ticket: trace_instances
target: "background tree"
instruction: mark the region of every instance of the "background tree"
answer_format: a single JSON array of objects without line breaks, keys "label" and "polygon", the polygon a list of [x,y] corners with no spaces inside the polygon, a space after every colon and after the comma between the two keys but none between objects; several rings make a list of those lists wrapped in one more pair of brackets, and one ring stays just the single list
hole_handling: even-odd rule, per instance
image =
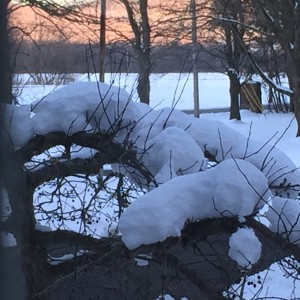
[{"label": "background tree", "polygon": [[[229,78],[230,86],[229,93],[230,91],[230,119],[241,119],[239,107],[240,98],[241,82],[242,71],[245,65],[245,53],[240,41],[249,39],[249,34],[246,38],[246,31],[243,25],[249,14],[248,1],[243,1],[237,0],[229,1],[217,0],[212,2],[212,6],[210,10],[210,14],[212,17],[211,26],[215,28],[215,36],[210,38],[210,42],[216,45],[218,54],[217,54],[222,60]],[[230,23],[226,21],[230,19]]]},{"label": "background tree", "polygon": [[267,26],[268,31],[276,40],[280,45],[285,55],[286,61],[286,67],[290,88],[292,92],[291,97],[291,108],[294,112],[298,125],[297,136],[300,136],[300,111],[299,106],[300,92],[299,77],[300,73],[299,69],[300,49],[299,35],[300,37],[299,18],[300,10],[299,5],[299,1],[280,1],[282,0],[275,1],[253,0],[253,4],[259,17],[256,21],[261,26],[258,28],[264,28]]},{"label": "background tree", "polygon": [[127,0],[121,0],[121,3],[125,6],[131,28],[134,35],[134,38],[131,43],[136,55],[138,62],[138,66],[139,66],[137,91],[141,102],[148,104],[150,103],[150,79],[149,79],[152,66],[151,57],[150,27],[149,23],[148,14],[148,0],[139,0],[137,4],[134,3]]}]

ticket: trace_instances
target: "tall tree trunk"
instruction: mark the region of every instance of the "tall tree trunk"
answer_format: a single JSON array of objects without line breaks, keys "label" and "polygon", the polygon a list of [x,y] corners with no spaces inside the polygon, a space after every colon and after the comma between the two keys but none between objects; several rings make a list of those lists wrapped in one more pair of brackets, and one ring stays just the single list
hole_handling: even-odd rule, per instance
[{"label": "tall tree trunk", "polygon": [[290,83],[290,87],[292,88],[293,92],[293,94],[290,101],[291,103],[291,107],[293,110],[297,124],[297,131],[296,135],[297,137],[300,136],[300,77],[294,77],[292,81]]},{"label": "tall tree trunk", "polygon": [[10,63],[9,56],[9,43],[7,23],[7,11],[9,0],[0,0],[0,39],[1,43],[0,50],[0,103],[12,103],[12,83]]},{"label": "tall tree trunk", "polygon": [[230,119],[234,119],[241,120],[239,105],[240,86],[240,82],[238,76],[233,72],[229,71],[228,74],[230,82],[230,103],[231,101],[230,110]]},{"label": "tall tree trunk", "polygon": [[134,39],[131,42],[137,58],[139,67],[138,82],[137,91],[141,102],[148,104],[150,103],[150,72],[152,67],[151,58],[151,43],[150,36],[151,30],[148,17],[148,0],[138,0],[138,6],[134,7],[130,1],[126,0],[120,0],[121,3],[123,3],[127,11],[128,19],[134,35]]},{"label": "tall tree trunk", "polygon": [[295,116],[297,123],[297,136],[300,136],[300,44],[295,50],[294,48],[294,52],[290,52],[286,57],[287,61],[287,70],[290,87],[293,92],[293,94],[290,99],[290,111],[292,111],[295,115]]},{"label": "tall tree trunk", "polygon": [[[1,299],[33,299],[33,295],[36,293],[37,287],[40,283],[41,274],[40,266],[43,267],[43,264],[38,265],[36,262],[39,257],[42,250],[34,246],[33,235],[34,227],[33,192],[29,184],[25,173],[23,169],[23,164],[18,162],[20,158],[16,155],[10,155],[9,150],[6,146],[6,154],[1,166],[5,173],[2,179],[2,183],[7,193],[11,209],[11,214],[2,225],[5,232],[13,234],[17,244],[14,248],[3,248],[3,252],[5,256],[5,267],[7,268],[1,276],[1,281],[6,282],[5,289],[1,291]],[[44,261],[46,262],[45,256]]]},{"label": "tall tree trunk", "polygon": [[137,91],[141,102],[149,105],[150,101],[150,71],[148,67],[146,66],[141,66],[140,69],[139,73]]},{"label": "tall tree trunk", "polygon": [[[0,223],[1,229],[5,235],[12,234],[16,242],[16,246],[10,247],[0,247],[1,254],[0,255],[1,262],[0,275],[0,281],[2,285],[0,288],[0,299],[7,300],[11,299],[20,300],[33,298],[36,289],[36,285],[39,281],[36,275],[38,273],[39,268],[35,262],[38,256],[33,244],[32,238],[32,234],[34,227],[33,196],[33,192],[27,181],[26,175],[23,169],[22,157],[14,153],[13,148],[7,139],[3,139],[3,128],[0,128],[0,136],[2,143],[0,143],[0,170],[1,176],[0,180],[1,188],[0,198],[4,197],[3,192],[8,195],[11,212],[10,216]],[[0,39],[1,43],[0,50],[0,102],[6,104],[12,104],[12,82],[10,62],[10,55],[7,17],[9,0],[0,0]],[[4,117],[5,110],[1,110],[0,117]],[[8,211],[1,211],[1,215],[7,215]],[[0,243],[5,245],[5,240],[1,240]]]}]

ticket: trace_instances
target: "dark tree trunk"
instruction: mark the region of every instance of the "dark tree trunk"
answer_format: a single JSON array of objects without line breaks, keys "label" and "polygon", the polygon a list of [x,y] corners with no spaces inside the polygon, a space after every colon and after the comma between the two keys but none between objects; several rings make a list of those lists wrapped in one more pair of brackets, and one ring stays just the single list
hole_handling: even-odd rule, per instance
[{"label": "dark tree trunk", "polygon": [[296,136],[300,136],[300,64],[300,46],[299,44],[299,49],[294,49],[294,53],[288,53],[287,57],[287,66],[288,72],[287,70],[289,80],[290,88],[293,92],[293,94],[290,98],[290,111],[294,113],[296,121],[297,121],[297,132]]},{"label": "dark tree trunk", "polygon": [[[4,274],[1,274],[1,281],[7,282],[4,290],[1,290],[1,299],[31,299],[37,289],[39,282],[37,278],[41,274],[39,268],[44,265],[35,263],[41,258],[42,249],[36,248],[33,239],[34,224],[33,197],[33,190],[31,189],[27,179],[26,174],[23,170],[23,164],[18,163],[18,157],[9,154],[9,149],[6,148],[5,160],[1,166],[5,172],[2,183],[8,196],[11,209],[11,215],[1,224],[4,231],[13,234],[17,244],[16,247],[10,248],[5,247],[3,250],[5,257],[5,269]],[[43,260],[46,264],[46,259]]]},{"label": "dark tree trunk", "polygon": [[149,105],[150,101],[150,73],[149,68],[142,66],[140,69],[139,73],[137,91],[141,102]]},{"label": "dark tree trunk", "polygon": [[[150,37],[151,29],[149,24],[148,13],[148,0],[139,0],[139,7],[134,7],[130,1],[126,0],[120,0],[124,5],[127,11],[128,19],[134,35],[134,39],[131,41],[138,63],[139,67],[138,82],[137,91],[141,102],[148,104],[150,103],[150,72],[152,67],[151,58],[151,42]],[[139,21],[135,14],[139,14]]]},{"label": "dark tree trunk", "polygon": [[294,113],[296,121],[297,121],[297,131],[296,135],[297,137],[300,136],[300,77],[293,76],[293,80],[290,82],[290,86],[293,91],[293,94],[290,100],[292,112]]},{"label": "dark tree trunk", "polygon": [[0,46],[0,103],[12,103],[12,81],[10,65],[9,54],[9,45],[7,17],[7,9],[9,0],[1,0],[0,3]]},{"label": "dark tree trunk", "polygon": [[234,119],[241,120],[239,104],[240,87],[240,83],[239,79],[235,73],[231,72],[229,72],[228,77],[229,75],[230,85],[230,103],[231,101],[230,108],[230,119]]}]

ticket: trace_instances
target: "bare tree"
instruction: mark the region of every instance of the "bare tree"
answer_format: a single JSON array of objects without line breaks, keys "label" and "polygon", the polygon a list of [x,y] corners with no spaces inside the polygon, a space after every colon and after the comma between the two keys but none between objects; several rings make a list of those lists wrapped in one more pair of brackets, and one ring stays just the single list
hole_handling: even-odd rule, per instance
[{"label": "bare tree", "polygon": [[136,2],[132,1],[124,0],[120,0],[120,2],[125,7],[129,23],[131,27],[133,35],[133,38],[129,40],[130,43],[134,51],[138,66],[139,69],[138,74],[138,84],[137,89],[139,97],[141,102],[148,104],[150,103],[150,75],[152,66],[151,57],[151,29],[149,24],[148,9],[148,0],[141,0]]},{"label": "bare tree", "polygon": [[[222,59],[225,66],[226,72],[229,78],[230,86],[230,97],[231,101],[230,106],[230,119],[241,119],[239,108],[241,81],[242,70],[244,66],[245,54],[241,41],[244,41],[250,38],[243,25],[249,14],[248,1],[229,1],[217,0],[212,2],[212,6],[210,10],[211,26],[215,28],[216,34],[211,40],[211,43],[216,44],[217,51]],[[226,21],[230,19],[230,23]]]},{"label": "bare tree", "polygon": [[300,92],[299,77],[300,71],[299,67],[300,51],[300,42],[299,38],[300,34],[299,19],[300,12],[299,1],[284,1],[252,0],[253,4],[257,12],[257,16],[259,16],[256,21],[260,26],[257,28],[266,28],[268,33],[273,36],[280,45],[285,55],[287,74],[289,79],[290,91],[286,90],[286,94],[291,95],[291,108],[294,112],[298,124],[297,135],[298,137],[300,134],[300,104],[299,106]]}]

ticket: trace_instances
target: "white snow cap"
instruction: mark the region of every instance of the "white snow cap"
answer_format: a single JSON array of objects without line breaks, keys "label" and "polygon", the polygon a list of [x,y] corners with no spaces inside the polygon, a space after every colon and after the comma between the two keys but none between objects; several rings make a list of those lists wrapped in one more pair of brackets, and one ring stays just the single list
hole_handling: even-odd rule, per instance
[{"label": "white snow cap", "polygon": [[164,184],[146,194],[131,204],[122,215],[120,220],[119,227],[124,242],[129,249],[133,249],[143,244],[148,244],[164,240],[170,236],[180,236],[182,228],[187,220],[201,220],[211,218],[229,217],[250,215],[253,211],[263,205],[271,195],[268,186],[267,180],[259,170],[247,161],[228,159],[212,169],[194,174],[185,175],[168,181]]},{"label": "white snow cap", "polygon": [[236,232],[231,235],[229,242],[229,247],[230,245],[228,256],[237,262],[240,268],[245,269],[251,269],[254,264],[257,263],[261,255],[261,244],[259,240],[254,233],[253,229],[249,228],[239,228]]},{"label": "white snow cap", "polygon": [[163,183],[172,178],[182,175],[194,173],[205,170],[207,166],[207,162],[201,149],[195,141],[183,130],[177,127],[172,126],[167,128],[159,133],[156,137],[152,138],[146,145],[146,148],[149,149],[146,153],[142,153],[142,161],[147,168],[155,178],[158,183]]},{"label": "white snow cap", "polygon": [[293,199],[289,199],[277,197],[272,198],[272,204],[267,211],[266,216],[270,223],[271,223],[270,228],[272,231],[281,234],[291,242],[300,245],[300,205],[299,201]]}]

